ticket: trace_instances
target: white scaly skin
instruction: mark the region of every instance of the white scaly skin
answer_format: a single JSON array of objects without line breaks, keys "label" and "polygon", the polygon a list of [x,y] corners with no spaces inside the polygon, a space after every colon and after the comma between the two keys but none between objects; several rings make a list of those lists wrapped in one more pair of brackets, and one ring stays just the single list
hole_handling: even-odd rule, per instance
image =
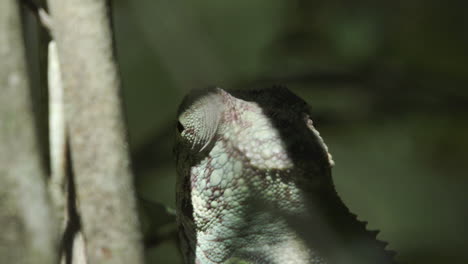
[{"label": "white scaly skin", "polygon": [[178,123],[178,133],[175,149],[178,173],[177,190],[177,215],[183,252],[186,263],[206,264],[231,263],[287,264],[382,263],[394,263],[391,254],[383,249],[385,245],[375,239],[375,233],[366,232],[364,224],[356,220],[337,196],[332,182],[330,170],[333,162],[325,144],[313,126],[306,103],[284,88],[276,88],[251,91],[240,91],[229,93],[220,88],[192,92],[185,98],[179,110]]}]

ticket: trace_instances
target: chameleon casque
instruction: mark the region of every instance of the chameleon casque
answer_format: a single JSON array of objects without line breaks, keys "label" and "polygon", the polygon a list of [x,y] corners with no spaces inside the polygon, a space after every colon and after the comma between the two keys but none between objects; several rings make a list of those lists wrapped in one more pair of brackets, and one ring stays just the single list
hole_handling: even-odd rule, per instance
[{"label": "chameleon casque", "polygon": [[218,88],[194,91],[185,97],[179,109],[175,151],[177,166],[177,214],[182,252],[186,263],[204,264],[233,263],[285,264],[294,263],[328,264],[355,263],[394,263],[394,252],[385,250],[386,243],[376,240],[377,231],[366,231],[366,222],[360,222],[347,208],[336,193],[331,175],[332,159],[324,142],[313,125],[308,104],[284,87],[273,87],[268,89],[228,91]]}]

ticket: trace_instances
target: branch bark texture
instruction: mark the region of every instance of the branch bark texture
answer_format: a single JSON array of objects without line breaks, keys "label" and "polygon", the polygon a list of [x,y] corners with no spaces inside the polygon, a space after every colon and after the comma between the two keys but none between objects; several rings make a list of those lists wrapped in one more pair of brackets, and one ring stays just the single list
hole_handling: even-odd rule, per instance
[{"label": "branch bark texture", "polygon": [[52,22],[52,34],[57,44],[63,83],[67,129],[69,135],[74,176],[87,256],[89,263],[143,263],[142,247],[129,159],[120,92],[120,83],[114,56],[111,31],[106,3],[104,0],[49,0]]},{"label": "branch bark texture", "polygon": [[0,226],[2,231],[0,237],[0,263],[36,263],[43,264],[56,263],[56,243],[57,233],[55,229],[54,220],[46,193],[44,169],[41,165],[40,153],[35,124],[30,91],[26,70],[24,48],[19,13],[18,0],[2,0],[0,4],[0,161]]}]

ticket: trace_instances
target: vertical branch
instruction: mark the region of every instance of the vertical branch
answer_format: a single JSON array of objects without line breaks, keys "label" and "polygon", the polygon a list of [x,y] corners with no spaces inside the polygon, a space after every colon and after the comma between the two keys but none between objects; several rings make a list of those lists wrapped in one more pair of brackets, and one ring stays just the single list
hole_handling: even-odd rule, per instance
[{"label": "vertical branch", "polygon": [[120,83],[114,57],[111,32],[106,1],[102,0],[49,0],[52,22],[52,34],[57,44],[63,80],[67,128],[71,146],[71,152],[78,202],[78,209],[80,213],[87,255],[90,263],[143,263],[142,248],[129,160],[123,115],[121,107]]},{"label": "vertical branch", "polygon": [[64,112],[63,90],[57,52],[55,41],[50,41],[48,51],[48,77],[49,99],[49,134],[51,169],[51,173],[49,183],[49,187],[51,196],[55,211],[57,215],[61,232],[65,227],[67,219],[66,200],[67,195],[66,192],[67,185],[66,178],[67,169],[66,146],[66,133]]},{"label": "vertical branch", "polygon": [[2,233],[0,237],[0,263],[56,263],[56,232],[53,219],[46,195],[44,168],[41,166],[39,149],[29,86],[26,71],[23,39],[22,38],[18,4],[16,0],[2,0],[0,4],[0,144],[0,222]]}]

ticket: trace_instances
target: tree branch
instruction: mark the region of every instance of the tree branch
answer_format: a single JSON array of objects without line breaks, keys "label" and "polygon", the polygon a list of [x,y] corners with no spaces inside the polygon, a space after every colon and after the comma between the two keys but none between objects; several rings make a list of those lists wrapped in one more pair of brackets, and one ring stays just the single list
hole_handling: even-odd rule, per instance
[{"label": "tree branch", "polygon": [[52,22],[52,34],[56,40],[63,80],[66,116],[66,123],[70,140],[72,163],[78,201],[78,208],[81,218],[88,263],[143,263],[143,254],[135,201],[123,115],[121,107],[120,84],[112,47],[112,37],[105,0],[49,0]]},{"label": "tree branch", "polygon": [[24,45],[22,37],[18,3],[14,0],[0,1],[0,86],[1,92],[0,103],[0,224],[2,231],[0,238],[0,263],[42,263],[47,264],[56,262],[56,243],[57,235],[44,183],[45,177],[44,169],[41,165],[39,145],[34,122],[34,116],[25,64]]}]

